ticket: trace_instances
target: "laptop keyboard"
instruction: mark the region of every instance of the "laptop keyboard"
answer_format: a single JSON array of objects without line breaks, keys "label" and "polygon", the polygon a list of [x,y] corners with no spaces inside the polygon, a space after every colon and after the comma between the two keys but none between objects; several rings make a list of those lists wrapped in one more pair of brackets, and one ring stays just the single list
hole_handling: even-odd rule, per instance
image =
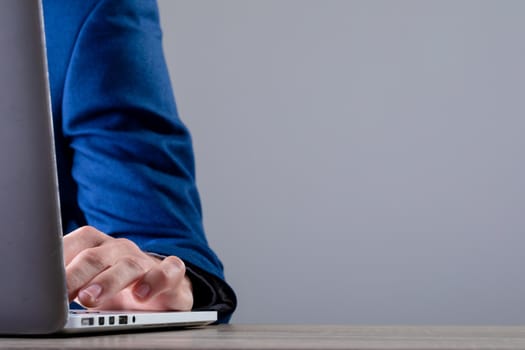
[{"label": "laptop keyboard", "polygon": [[102,313],[100,311],[92,310],[69,310],[69,313],[72,314],[78,315],[91,314],[98,314]]}]

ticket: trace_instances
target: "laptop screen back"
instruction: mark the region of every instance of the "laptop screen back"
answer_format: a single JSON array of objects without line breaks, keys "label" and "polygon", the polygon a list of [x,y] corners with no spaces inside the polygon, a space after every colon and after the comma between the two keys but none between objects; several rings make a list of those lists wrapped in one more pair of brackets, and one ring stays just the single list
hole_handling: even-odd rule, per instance
[{"label": "laptop screen back", "polygon": [[0,333],[44,333],[61,327],[66,322],[67,301],[63,265],[56,170],[52,132],[52,125],[41,8],[39,0],[2,0],[0,4],[0,230]]}]

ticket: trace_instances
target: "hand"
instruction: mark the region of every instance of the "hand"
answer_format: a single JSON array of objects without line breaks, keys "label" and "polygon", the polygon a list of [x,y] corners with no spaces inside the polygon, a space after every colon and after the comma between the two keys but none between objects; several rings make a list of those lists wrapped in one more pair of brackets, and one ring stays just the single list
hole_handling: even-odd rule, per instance
[{"label": "hand", "polygon": [[172,310],[183,311],[191,310],[193,303],[193,298],[191,282],[185,274],[185,266],[182,260],[174,256],[169,256],[162,260],[142,252],[132,241],[121,238],[113,238],[89,226],[84,226],[64,236],[64,252],[67,286],[70,301],[77,299],[83,306],[94,309],[166,311]]}]

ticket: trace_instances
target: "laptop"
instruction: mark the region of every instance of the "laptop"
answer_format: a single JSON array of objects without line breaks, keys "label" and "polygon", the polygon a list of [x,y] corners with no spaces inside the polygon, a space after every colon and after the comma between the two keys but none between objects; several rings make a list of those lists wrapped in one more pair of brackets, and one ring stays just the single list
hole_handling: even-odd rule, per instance
[{"label": "laptop", "polygon": [[213,323],[218,319],[216,311],[184,312],[141,312],[69,310],[64,268],[57,174],[54,149],[51,109],[45,47],[42,6],[39,0],[1,0],[0,5],[0,236],[0,334],[47,334],[59,332],[80,332],[178,327],[197,326]]}]

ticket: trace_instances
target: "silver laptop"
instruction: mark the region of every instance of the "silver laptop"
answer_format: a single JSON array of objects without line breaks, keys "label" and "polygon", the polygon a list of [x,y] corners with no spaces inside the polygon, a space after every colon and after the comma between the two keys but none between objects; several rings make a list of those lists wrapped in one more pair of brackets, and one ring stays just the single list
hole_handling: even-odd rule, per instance
[{"label": "silver laptop", "polygon": [[40,0],[0,0],[0,227],[0,334],[43,334],[59,332],[98,331],[158,327],[206,325],[217,320],[217,312],[91,312],[69,310],[62,250],[62,232],[60,216],[57,178],[53,139],[52,122],[44,39],[42,8]]}]

